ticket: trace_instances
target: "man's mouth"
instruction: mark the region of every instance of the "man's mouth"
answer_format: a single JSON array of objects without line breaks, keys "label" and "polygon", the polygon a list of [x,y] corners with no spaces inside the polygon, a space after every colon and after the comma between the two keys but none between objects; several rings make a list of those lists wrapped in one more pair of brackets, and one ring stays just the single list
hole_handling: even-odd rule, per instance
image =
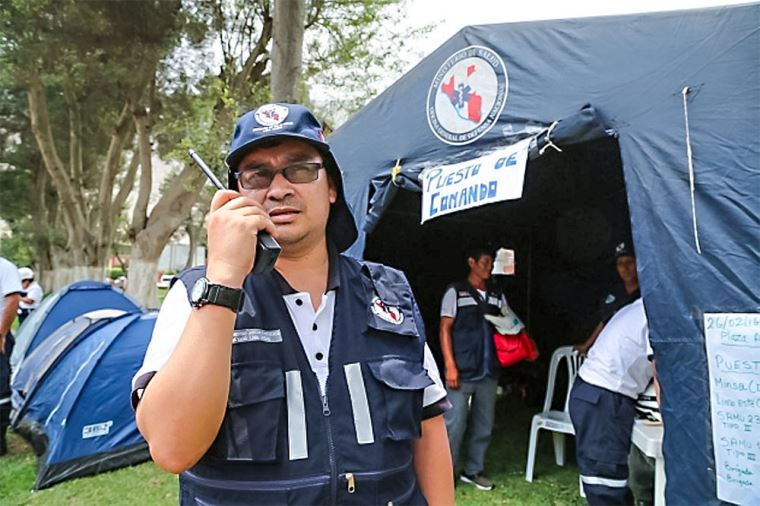
[{"label": "man's mouth", "polygon": [[300,213],[300,210],[290,207],[278,207],[272,209],[268,211],[270,217],[275,224],[284,224],[289,223],[294,220],[296,216]]}]

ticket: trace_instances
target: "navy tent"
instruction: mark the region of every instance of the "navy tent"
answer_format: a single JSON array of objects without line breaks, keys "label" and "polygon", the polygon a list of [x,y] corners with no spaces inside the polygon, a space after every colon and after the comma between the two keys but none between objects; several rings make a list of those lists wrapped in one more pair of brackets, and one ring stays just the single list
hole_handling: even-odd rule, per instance
[{"label": "navy tent", "polygon": [[75,282],[60,289],[43,300],[39,308],[32,313],[18,330],[15,347],[11,357],[11,367],[15,372],[23,359],[37,347],[60,326],[78,316],[91,311],[102,309],[119,309],[129,312],[140,311],[139,304],[119,290],[106,283],[86,280]]},{"label": "navy tent", "polygon": [[[345,190],[363,234],[349,252],[406,268],[428,320],[435,323],[437,306],[444,285],[461,273],[462,252],[468,243],[483,239],[516,248],[518,277],[510,293],[521,293],[517,311],[532,321],[532,328],[545,343],[564,344],[585,338],[593,321],[588,310],[614,276],[610,261],[614,243],[632,237],[637,253],[639,274],[659,376],[663,388],[664,448],[667,479],[666,498],[670,504],[717,504],[703,313],[757,313],[760,309],[760,6],[755,4],[688,11],[466,27],[459,32],[333,133],[329,140],[345,173]],[[532,138],[522,198],[447,215],[422,224],[419,175],[423,169],[475,158],[495,149]]]},{"label": "navy tent", "polygon": [[149,458],[147,445],[137,429],[130,403],[131,379],[141,364],[151,336],[157,312],[144,313],[125,313],[120,316],[95,318],[82,315],[66,324],[46,342],[46,346],[31,353],[22,364],[13,381],[13,406],[12,425],[16,431],[29,440],[40,457],[35,489],[44,488],[64,480],[126,466]]}]

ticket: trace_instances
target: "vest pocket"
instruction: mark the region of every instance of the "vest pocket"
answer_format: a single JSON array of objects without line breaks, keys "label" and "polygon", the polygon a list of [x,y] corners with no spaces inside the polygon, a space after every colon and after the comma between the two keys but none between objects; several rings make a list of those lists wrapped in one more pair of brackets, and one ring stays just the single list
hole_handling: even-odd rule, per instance
[{"label": "vest pocket", "polygon": [[383,357],[382,359],[374,360],[367,363],[369,369],[379,386],[385,402],[385,430],[384,437],[395,440],[405,440],[421,437],[421,419],[424,387],[434,384],[423,368],[421,362],[409,360],[402,357]]},{"label": "vest pocket", "polygon": [[227,460],[240,461],[269,462],[277,460],[278,433],[285,395],[284,374],[279,364],[261,361],[248,362],[233,364],[231,368],[231,383],[227,411],[219,434],[210,451],[216,456]]}]

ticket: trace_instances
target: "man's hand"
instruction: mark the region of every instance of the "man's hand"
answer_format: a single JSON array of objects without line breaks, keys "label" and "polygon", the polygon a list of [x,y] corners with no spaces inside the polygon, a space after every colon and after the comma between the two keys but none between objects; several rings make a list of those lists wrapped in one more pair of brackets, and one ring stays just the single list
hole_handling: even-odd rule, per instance
[{"label": "man's hand", "polygon": [[3,334],[1,335],[0,336],[0,354],[5,354],[5,342],[6,336],[7,335]]},{"label": "man's hand", "polygon": [[263,230],[275,235],[275,226],[261,204],[251,198],[231,190],[220,190],[215,194],[210,207],[211,211],[207,220],[208,238],[208,256],[207,277],[213,282],[236,288],[242,286],[243,281],[254,265],[258,233]]},{"label": "man's hand", "polygon": [[446,366],[445,369],[446,382],[446,386],[452,389],[458,389],[460,385],[459,384],[459,373],[457,367],[454,365],[450,366]]}]

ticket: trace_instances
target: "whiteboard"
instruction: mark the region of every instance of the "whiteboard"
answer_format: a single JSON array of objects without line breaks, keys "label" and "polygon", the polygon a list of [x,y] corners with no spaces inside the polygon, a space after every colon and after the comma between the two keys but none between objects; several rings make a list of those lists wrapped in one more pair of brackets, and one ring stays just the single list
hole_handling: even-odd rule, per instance
[{"label": "whiteboard", "polygon": [[710,383],[711,411],[717,482],[717,495],[719,499],[738,504],[760,504],[760,313],[706,313],[704,317],[706,345]]}]

